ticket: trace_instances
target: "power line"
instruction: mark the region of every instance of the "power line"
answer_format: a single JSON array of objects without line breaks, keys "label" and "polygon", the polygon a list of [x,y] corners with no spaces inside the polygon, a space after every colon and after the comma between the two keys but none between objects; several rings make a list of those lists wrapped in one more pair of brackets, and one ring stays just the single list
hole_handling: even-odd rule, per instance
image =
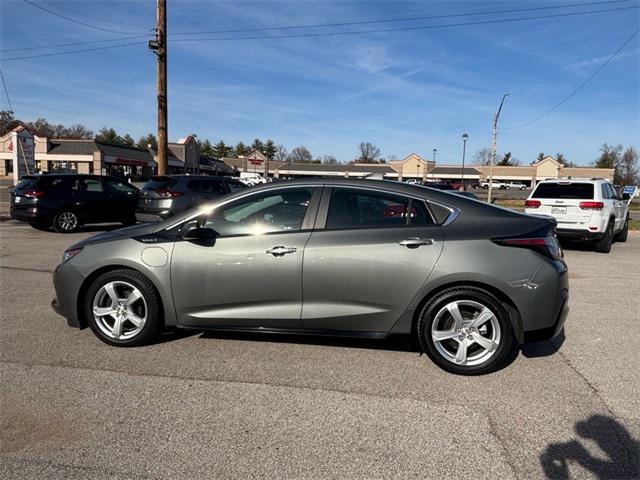
[{"label": "power line", "polygon": [[[125,25],[129,26],[140,27],[140,24],[134,23],[123,22],[119,20],[117,21],[109,20],[95,16],[69,8],[58,3],[56,3],[55,8],[64,10],[69,12],[75,15],[87,18],[98,21],[103,23],[107,23],[115,25]],[[53,6],[52,2],[42,2],[48,5],[52,5]]]},{"label": "power line", "polygon": [[117,42],[125,40],[137,39],[144,38],[149,38],[149,35],[134,35],[136,36],[131,36],[108,39],[92,41],[63,43],[57,44],[46,45],[27,47],[12,48],[4,49],[0,49],[0,53],[10,52],[17,51],[27,51],[43,49],[47,49],[63,47],[76,47],[85,45],[89,45],[102,43]]},{"label": "power line", "polygon": [[48,9],[37,4],[29,0],[22,0],[26,3],[36,8],[46,12],[57,17],[64,19],[70,22],[74,23],[90,28],[106,32],[127,35],[133,35],[139,32],[123,32],[105,28],[87,23],[71,18],[67,16]]},{"label": "power line", "polygon": [[539,7],[526,8],[503,10],[498,10],[479,12],[471,12],[430,16],[407,17],[395,19],[388,18],[382,19],[315,24],[276,26],[262,26],[250,28],[223,30],[216,30],[172,33],[173,36],[230,33],[251,32],[277,30],[285,30],[309,28],[318,28],[361,25],[385,23],[407,22],[462,17],[499,14],[558,9],[622,3],[627,3],[631,0],[614,0],[612,1],[603,1],[584,3],[579,3]]},{"label": "power line", "polygon": [[88,52],[118,48],[124,47],[145,45],[145,43],[139,42],[132,42],[116,45],[110,45],[99,47],[71,50],[63,52],[55,52],[51,53],[41,54],[27,56],[4,58],[0,58],[0,62],[23,60],[27,59],[40,58],[54,56],[58,56],[76,53],[81,53]]},{"label": "power line", "polygon": [[5,81],[2,69],[0,69],[0,76],[2,83],[4,91],[6,97],[10,112],[13,112],[13,108]]},{"label": "power line", "polygon": [[497,24],[556,18],[613,12],[633,9],[637,9],[637,6],[601,10],[597,10],[525,17],[520,17],[505,19],[488,20],[471,22],[465,22],[450,24],[441,24],[422,26],[402,27],[381,29],[346,31],[314,33],[307,33],[276,35],[262,36],[227,37],[201,38],[184,38],[174,39],[173,42],[215,41],[256,40],[262,40],[292,38],[304,38],[334,36],[345,36],[365,34],[397,32],[402,31],[413,31],[468,26],[492,24]]},{"label": "power line", "polygon": [[599,72],[619,54],[624,50],[624,49],[640,31],[640,28],[635,30],[631,36],[626,39],[624,43],[601,64],[593,73],[566,97],[543,113],[524,123],[509,127],[502,128],[501,130],[509,130],[524,127],[536,122],[557,109],[575,95],[593,79],[597,76]]}]

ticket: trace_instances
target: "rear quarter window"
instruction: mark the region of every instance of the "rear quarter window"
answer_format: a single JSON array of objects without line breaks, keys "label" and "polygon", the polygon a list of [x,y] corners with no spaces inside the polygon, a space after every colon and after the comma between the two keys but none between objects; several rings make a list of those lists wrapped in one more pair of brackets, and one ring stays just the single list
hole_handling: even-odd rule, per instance
[{"label": "rear quarter window", "polygon": [[552,182],[538,184],[531,198],[536,198],[549,199],[553,198],[564,199],[593,199],[594,195],[594,185],[590,183],[565,183],[567,184]]},{"label": "rear quarter window", "polygon": [[177,180],[170,177],[155,177],[150,180],[143,186],[143,190],[153,190],[166,189],[173,186],[177,183]]}]

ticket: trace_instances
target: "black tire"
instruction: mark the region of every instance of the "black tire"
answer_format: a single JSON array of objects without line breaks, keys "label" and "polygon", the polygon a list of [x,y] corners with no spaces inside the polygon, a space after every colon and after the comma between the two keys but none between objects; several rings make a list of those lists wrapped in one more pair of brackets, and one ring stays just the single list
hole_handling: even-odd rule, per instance
[{"label": "black tire", "polygon": [[[494,296],[485,290],[475,287],[453,287],[442,292],[426,303],[418,320],[417,332],[422,349],[436,365],[449,372],[462,375],[480,375],[490,373],[502,367],[513,353],[517,345],[510,320],[506,311],[501,302]],[[491,355],[483,362],[475,365],[465,365],[457,364],[443,355],[436,346],[431,333],[434,321],[442,321],[438,314],[451,302],[473,302],[490,309],[498,327],[499,339],[498,344]],[[440,343],[440,349],[459,346],[460,342],[453,338]],[[493,322],[489,324],[485,333],[491,334],[497,331],[493,329]],[[469,346],[469,351],[473,347],[480,352],[480,346],[475,343]],[[473,317],[464,319],[469,322]],[[473,354],[469,359],[473,360]],[[448,342],[448,346],[443,345]]]},{"label": "black tire", "polygon": [[[157,338],[163,326],[162,310],[160,297],[151,281],[144,275],[136,270],[128,269],[118,269],[106,273],[96,278],[87,290],[84,300],[84,308],[85,318],[93,333],[103,342],[113,346],[124,347],[135,347],[151,343]],[[146,315],[146,320],[139,332],[128,338],[117,339],[109,335],[102,329],[93,313],[93,306],[94,300],[104,286],[112,282],[124,282],[138,289],[142,296],[142,302],[138,301],[138,306],[143,302]],[[108,321],[115,320],[112,316]]]},{"label": "black tire", "polygon": [[609,221],[604,237],[595,243],[595,251],[601,253],[610,253],[614,237],[613,226],[613,222]]},{"label": "black tire", "polygon": [[50,227],[50,225],[44,223],[30,222],[29,221],[29,225],[33,228],[37,230],[44,231],[48,231]]},{"label": "black tire", "polygon": [[623,243],[627,241],[629,228],[629,217],[627,214],[623,228],[615,237],[615,241]]},{"label": "black tire", "polygon": [[57,212],[53,220],[53,227],[56,232],[61,233],[72,233],[77,231],[80,225],[80,219],[78,213],[71,209],[64,209]]}]

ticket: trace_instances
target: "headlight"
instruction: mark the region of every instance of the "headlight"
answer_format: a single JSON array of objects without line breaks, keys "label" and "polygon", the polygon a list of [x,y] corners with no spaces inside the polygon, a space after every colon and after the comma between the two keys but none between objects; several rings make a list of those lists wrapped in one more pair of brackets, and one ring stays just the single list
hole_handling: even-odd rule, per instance
[{"label": "headlight", "polygon": [[82,249],[82,247],[78,248],[75,248],[67,250],[63,253],[62,263],[63,261],[63,263],[69,260],[79,253]]}]

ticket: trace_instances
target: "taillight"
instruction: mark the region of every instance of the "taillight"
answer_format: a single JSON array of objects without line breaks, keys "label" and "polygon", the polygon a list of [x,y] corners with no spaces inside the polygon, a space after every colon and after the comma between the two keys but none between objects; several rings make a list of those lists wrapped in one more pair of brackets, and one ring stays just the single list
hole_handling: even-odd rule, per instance
[{"label": "taillight", "polygon": [[585,202],[580,202],[579,205],[580,209],[585,210],[601,210],[605,207],[603,202],[595,201],[587,201]]},{"label": "taillight", "polygon": [[525,208],[539,208],[541,205],[541,201],[537,200],[526,200],[525,203]]},{"label": "taillight", "polygon": [[161,197],[170,198],[180,197],[183,196],[183,192],[172,191],[168,189],[164,188],[162,189],[155,190],[157,194],[161,196]]},{"label": "taillight", "polygon": [[43,196],[45,192],[43,191],[32,190],[28,190],[23,193],[23,196],[29,198],[38,198]]},{"label": "taillight", "polygon": [[499,238],[492,239],[493,242],[499,245],[510,247],[525,248],[533,250],[552,259],[559,260],[563,258],[563,251],[555,235],[550,233],[544,236],[527,236],[521,237]]}]

